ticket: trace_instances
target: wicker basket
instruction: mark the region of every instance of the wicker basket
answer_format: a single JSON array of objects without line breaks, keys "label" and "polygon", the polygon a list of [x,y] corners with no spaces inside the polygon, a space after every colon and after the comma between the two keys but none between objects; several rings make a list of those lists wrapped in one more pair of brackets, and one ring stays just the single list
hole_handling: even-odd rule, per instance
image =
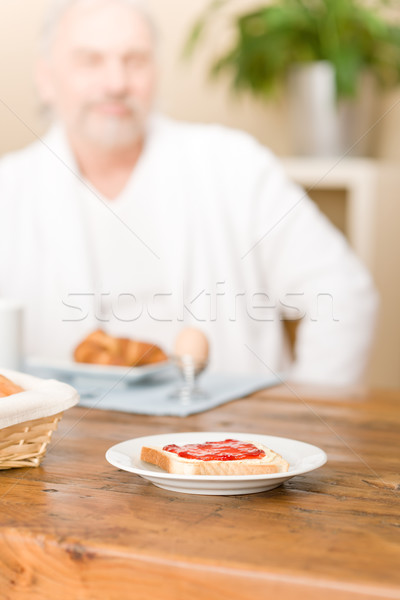
[{"label": "wicker basket", "polygon": [[38,467],[45,454],[48,445],[51,439],[52,433],[56,430],[63,413],[58,414],[36,420],[28,421],[13,425],[0,430],[0,470],[22,467]]}]

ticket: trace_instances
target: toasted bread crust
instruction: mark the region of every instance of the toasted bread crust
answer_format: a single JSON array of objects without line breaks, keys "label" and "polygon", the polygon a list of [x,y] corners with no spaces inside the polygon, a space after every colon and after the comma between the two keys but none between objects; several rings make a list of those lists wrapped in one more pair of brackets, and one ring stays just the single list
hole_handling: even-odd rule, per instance
[{"label": "toasted bread crust", "polygon": [[269,474],[288,471],[289,465],[280,455],[257,443],[257,447],[262,447],[266,452],[266,457],[259,459],[231,460],[232,461],[206,461],[182,458],[171,452],[165,451],[161,448],[143,446],[141,452],[141,460],[152,464],[172,474],[197,475],[246,475]]},{"label": "toasted bread crust", "polygon": [[7,378],[4,376],[0,375],[0,397],[6,397],[14,394],[19,393],[24,391],[23,388],[11,381]]}]

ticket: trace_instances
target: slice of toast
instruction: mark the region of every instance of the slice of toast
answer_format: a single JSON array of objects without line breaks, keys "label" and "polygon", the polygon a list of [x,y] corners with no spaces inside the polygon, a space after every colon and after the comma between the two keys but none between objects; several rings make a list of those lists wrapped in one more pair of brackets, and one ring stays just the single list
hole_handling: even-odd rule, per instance
[{"label": "slice of toast", "polygon": [[289,463],[278,454],[261,444],[256,442],[246,442],[252,444],[266,453],[262,458],[257,458],[234,460],[203,460],[184,458],[173,452],[163,450],[161,447],[157,447],[143,446],[141,452],[141,460],[155,465],[172,474],[195,475],[223,475],[227,476],[269,474],[288,471]]}]

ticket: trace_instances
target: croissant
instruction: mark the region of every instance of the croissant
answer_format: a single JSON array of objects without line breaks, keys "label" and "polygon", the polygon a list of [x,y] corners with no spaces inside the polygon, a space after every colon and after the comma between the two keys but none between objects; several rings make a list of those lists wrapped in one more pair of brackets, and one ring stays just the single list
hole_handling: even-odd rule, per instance
[{"label": "croissant", "polygon": [[166,354],[157,346],[153,344],[131,340],[126,338],[117,338],[110,336],[101,330],[97,330],[85,338],[76,348],[74,354],[74,359],[76,362],[118,366],[142,366],[157,363],[167,359]]},{"label": "croissant", "polygon": [[1,375],[0,376],[0,397],[5,397],[17,393],[25,391],[19,386],[11,381],[7,378]]}]

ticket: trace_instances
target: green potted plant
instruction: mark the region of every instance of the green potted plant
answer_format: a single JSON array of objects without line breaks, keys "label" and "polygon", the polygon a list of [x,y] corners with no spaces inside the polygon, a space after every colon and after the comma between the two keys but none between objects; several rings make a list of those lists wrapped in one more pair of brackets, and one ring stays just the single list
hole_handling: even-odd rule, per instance
[{"label": "green potted plant", "polygon": [[[381,87],[396,86],[400,81],[400,25],[389,21],[382,16],[382,10],[389,6],[389,1],[381,0],[366,3],[359,0],[275,0],[234,18],[234,40],[232,45],[214,60],[210,70],[213,76],[228,73],[232,76],[232,87],[236,90],[247,90],[256,95],[267,99],[284,85],[289,85],[289,102],[294,108],[294,124],[313,126],[298,114],[302,103],[309,105],[308,112],[321,120],[317,128],[325,127],[328,133],[337,134],[340,112],[349,107],[360,94],[360,84],[366,73]],[[216,16],[225,6],[230,4],[230,0],[214,0],[196,22],[190,33],[186,47],[186,54],[190,56],[196,47],[206,39],[206,35]],[[336,139],[331,147],[327,144],[315,152],[326,153],[344,152],[343,143]],[[325,107],[319,109],[315,101],[318,96],[325,98]],[[348,125],[355,120],[347,115],[347,123],[343,131],[348,132]]]}]

